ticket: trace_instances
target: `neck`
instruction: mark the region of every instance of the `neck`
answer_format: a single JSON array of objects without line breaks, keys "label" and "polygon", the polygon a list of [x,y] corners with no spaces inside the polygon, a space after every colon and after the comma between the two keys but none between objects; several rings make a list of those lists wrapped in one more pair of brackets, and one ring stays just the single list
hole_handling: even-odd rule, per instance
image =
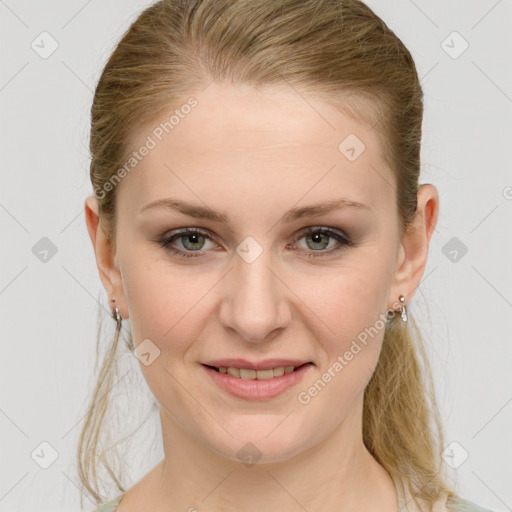
[{"label": "neck", "polygon": [[181,428],[162,408],[160,414],[162,426],[165,458],[154,470],[155,484],[152,488],[155,506],[151,510],[168,510],[213,511],[237,511],[258,512],[271,509],[315,512],[396,511],[398,507],[397,497],[393,481],[383,467],[379,465],[366,448],[362,440],[362,399],[356,408],[332,434],[320,443],[285,461],[247,466],[241,462],[231,460],[217,453],[200,443]]}]

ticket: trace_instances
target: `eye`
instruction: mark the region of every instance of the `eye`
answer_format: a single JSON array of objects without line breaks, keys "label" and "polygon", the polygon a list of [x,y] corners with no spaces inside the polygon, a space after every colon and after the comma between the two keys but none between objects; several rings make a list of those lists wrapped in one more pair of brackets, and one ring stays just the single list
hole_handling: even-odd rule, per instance
[{"label": "eye", "polygon": [[[208,249],[220,247],[211,240],[213,238],[209,232],[196,228],[187,228],[169,235],[160,237],[158,243],[163,247],[180,257],[189,258],[204,256]],[[328,256],[354,244],[348,236],[336,230],[320,226],[315,226],[301,231],[294,239],[294,244],[303,239],[306,239],[306,247],[301,247],[308,255],[308,257],[317,257]]]},{"label": "eye", "polygon": [[[336,230],[320,226],[308,228],[297,236],[296,241],[299,241],[303,239],[306,241],[306,251],[310,249],[308,257],[319,257],[328,256],[346,247],[354,245],[348,236]],[[330,250],[324,250],[328,248]]]},{"label": "eye", "polygon": [[[194,252],[198,253],[205,252],[201,249],[205,248],[205,243],[208,239],[212,245],[215,246],[208,233],[196,228],[188,228],[170,236],[164,237],[159,241],[160,245],[168,249],[179,256],[187,258],[200,256],[200,254],[194,254]],[[172,244],[176,241],[179,241],[183,249],[177,248]]]}]

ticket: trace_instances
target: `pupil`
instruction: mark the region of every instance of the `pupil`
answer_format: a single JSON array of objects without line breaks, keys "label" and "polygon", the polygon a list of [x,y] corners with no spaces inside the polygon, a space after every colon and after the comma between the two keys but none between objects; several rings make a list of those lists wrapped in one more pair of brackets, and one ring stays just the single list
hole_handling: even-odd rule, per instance
[{"label": "pupil", "polygon": [[[328,244],[328,239],[329,237],[323,233],[318,233],[317,231],[317,233],[310,235],[313,247],[312,248],[316,249],[321,248],[325,248]],[[318,244],[322,244],[322,238],[326,239],[321,247],[318,247],[317,243]]]},{"label": "pupil", "polygon": [[196,244],[201,244],[201,238],[205,238],[200,234],[194,233],[187,235],[183,237],[183,243],[186,248],[190,250],[196,250],[201,247]]}]

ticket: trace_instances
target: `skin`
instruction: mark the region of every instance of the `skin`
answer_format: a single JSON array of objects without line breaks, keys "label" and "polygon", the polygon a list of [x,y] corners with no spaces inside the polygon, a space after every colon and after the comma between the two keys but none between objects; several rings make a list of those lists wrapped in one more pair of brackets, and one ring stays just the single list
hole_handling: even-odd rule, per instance
[{"label": "skin", "polygon": [[[148,337],[161,353],[150,365],[139,364],[146,382],[159,403],[165,458],[127,492],[118,508],[120,512],[140,510],[257,511],[273,509],[291,511],[396,511],[398,502],[393,481],[367,450],[362,441],[363,392],[377,364],[384,332],[382,328],[307,405],[299,403],[296,396],[317,381],[362,332],[390,309],[399,310],[398,296],[403,294],[409,303],[424,273],[430,238],[437,222],[439,203],[437,189],[428,183],[419,187],[417,215],[409,230],[400,239],[394,175],[382,157],[376,132],[317,98],[275,86],[262,89],[216,82],[194,95],[199,105],[117,185],[117,240],[114,248],[99,227],[97,200],[91,195],[85,202],[86,221],[101,279],[109,298],[114,296],[122,318],[129,318],[135,346]],[[232,397],[216,386],[199,363],[222,357],[238,357],[253,360],[275,357],[299,358],[315,363],[297,386],[275,398],[255,401]],[[156,200],[171,197],[227,213],[230,224],[194,218],[164,207],[140,209]],[[370,210],[347,207],[317,216],[281,222],[287,210],[341,198],[364,203]],[[210,239],[174,239],[173,247],[200,255],[194,258],[180,258],[158,244],[159,236],[193,226],[211,232]],[[321,225],[349,235],[356,245],[344,246],[331,237],[317,238],[299,231]],[[366,149],[355,161],[349,161],[337,147],[351,132],[364,142]],[[235,250],[248,235],[256,239],[264,252],[249,264]],[[236,454],[249,441],[262,453],[258,463],[247,468]],[[130,141],[139,148],[151,132],[150,126],[133,134]]]}]

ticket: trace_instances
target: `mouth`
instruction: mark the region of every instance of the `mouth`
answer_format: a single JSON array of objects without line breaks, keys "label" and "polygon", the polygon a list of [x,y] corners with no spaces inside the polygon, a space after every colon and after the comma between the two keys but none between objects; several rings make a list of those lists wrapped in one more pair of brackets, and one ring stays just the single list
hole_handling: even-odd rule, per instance
[{"label": "mouth", "polygon": [[311,365],[311,362],[307,362],[296,366],[294,365],[279,366],[258,370],[250,368],[243,368],[231,366],[223,366],[203,365],[221,374],[225,374],[238,379],[247,380],[270,380],[278,377],[282,377],[283,375],[292,373],[307,365]]},{"label": "mouth", "polygon": [[[206,364],[200,363],[206,373],[217,388],[239,399],[260,401],[275,398],[294,388],[315,365],[311,362],[275,360],[257,363],[252,363],[242,360],[225,360],[221,361],[210,361]],[[286,362],[291,364],[282,364]]]}]

